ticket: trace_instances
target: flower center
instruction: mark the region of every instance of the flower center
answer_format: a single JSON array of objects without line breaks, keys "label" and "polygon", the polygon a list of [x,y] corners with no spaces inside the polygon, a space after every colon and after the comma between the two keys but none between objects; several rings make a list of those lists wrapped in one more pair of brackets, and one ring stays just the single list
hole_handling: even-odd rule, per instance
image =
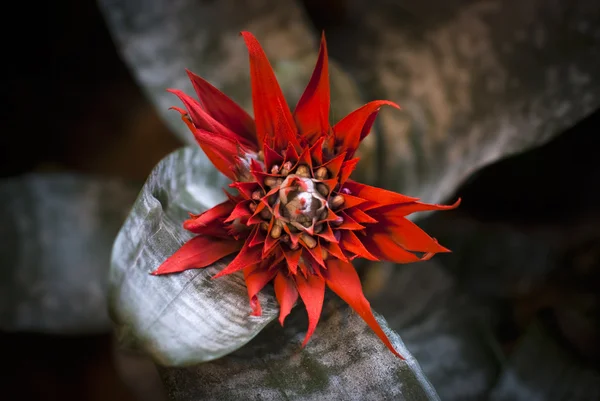
[{"label": "flower center", "polygon": [[[325,229],[327,224],[324,220],[329,216],[329,210],[338,208],[344,201],[341,195],[332,193],[333,188],[324,182],[330,174],[326,167],[320,167],[312,173],[308,166],[301,164],[294,168],[292,161],[287,161],[281,166],[275,165],[270,168],[271,175],[264,178],[264,185],[267,193],[277,189],[265,199],[265,191],[257,190],[252,195],[252,199],[256,202],[266,199],[269,207],[261,209],[260,216],[263,220],[260,224],[261,230],[268,231],[270,236],[288,244],[292,250],[298,249],[300,240],[307,248],[314,248],[318,243],[318,235]],[[253,213],[258,208],[258,203],[251,203],[250,208]]]},{"label": "flower center", "polygon": [[317,222],[319,214],[326,208],[326,200],[317,190],[317,185],[313,179],[299,176],[294,174],[289,174],[282,183],[279,190],[280,210],[281,216],[291,224],[297,228],[308,227]]}]

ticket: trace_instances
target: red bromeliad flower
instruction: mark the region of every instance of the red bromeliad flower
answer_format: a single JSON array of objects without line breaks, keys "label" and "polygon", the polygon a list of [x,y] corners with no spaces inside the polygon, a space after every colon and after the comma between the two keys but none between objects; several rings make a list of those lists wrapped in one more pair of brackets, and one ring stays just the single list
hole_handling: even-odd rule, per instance
[{"label": "red bromeliad flower", "polygon": [[330,99],[327,49],[323,36],[316,67],[305,91],[292,114],[284,98],[273,71],[259,43],[251,33],[241,33],[249,50],[254,120],[229,98],[200,77],[188,72],[198,97],[199,102],[178,90],[170,90],[180,98],[187,110],[176,108],[215,167],[232,180],[238,195],[228,194],[228,200],[199,215],[192,215],[184,224],[184,228],[198,235],[185,244],[152,274],[159,275],[208,266],[228,255],[239,252],[227,267],[217,274],[215,278],[243,270],[253,315],[261,315],[261,309],[257,295],[269,282],[274,281],[275,294],[280,306],[279,320],[281,325],[300,296],[306,308],[310,324],[303,345],[307,343],[316,328],[322,308],[326,285],[335,292],[359,314],[393,353],[399,356],[378,324],[364,295],[359,278],[351,262],[356,256],[374,261],[385,260],[397,263],[409,263],[428,259],[435,253],[449,251],[406,218],[411,212],[451,209],[459,205],[446,206],[420,203],[418,199],[355,182],[349,178],[359,159],[354,157],[359,144],[367,136],[381,105],[400,107],[389,101],[373,101],[351,113],[332,127],[329,122]]}]

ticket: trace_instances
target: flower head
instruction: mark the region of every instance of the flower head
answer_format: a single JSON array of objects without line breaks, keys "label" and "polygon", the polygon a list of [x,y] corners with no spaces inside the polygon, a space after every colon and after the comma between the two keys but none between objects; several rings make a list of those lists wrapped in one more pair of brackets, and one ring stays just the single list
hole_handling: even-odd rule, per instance
[{"label": "flower head", "polygon": [[359,183],[349,178],[359,159],[353,156],[361,141],[368,135],[379,109],[384,105],[400,108],[390,101],[373,101],[356,110],[331,127],[329,120],[330,100],[327,49],[323,36],[316,66],[307,88],[292,113],[287,105],[269,62],[256,38],[248,32],[242,32],[249,52],[254,119],[225,95],[200,77],[188,72],[198,97],[198,101],[178,90],[170,90],[183,101],[186,110],[176,108],[215,167],[232,180],[237,193],[211,209],[184,222],[184,228],[198,235],[185,244],[152,274],[158,275],[205,267],[228,255],[238,252],[229,265],[217,274],[214,279],[243,270],[253,314],[261,315],[257,294],[272,280],[279,305],[281,325],[299,297],[303,302],[308,313],[309,325],[303,346],[315,331],[320,316],[326,287],[334,291],[360,315],[392,352],[399,356],[377,322],[363,293],[360,281],[351,261],[357,257],[375,261],[384,260],[400,264],[426,260],[436,253],[449,251],[406,218],[410,213],[428,210],[445,210],[457,207],[420,203],[418,199]]}]

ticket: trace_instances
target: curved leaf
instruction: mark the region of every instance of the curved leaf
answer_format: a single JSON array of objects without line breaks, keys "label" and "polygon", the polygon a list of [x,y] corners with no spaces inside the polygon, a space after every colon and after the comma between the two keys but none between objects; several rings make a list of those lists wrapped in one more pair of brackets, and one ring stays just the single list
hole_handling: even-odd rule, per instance
[{"label": "curved leaf", "polygon": [[90,334],[110,331],[110,322],[106,308],[107,276],[112,243],[139,189],[138,185],[127,185],[118,181],[68,174],[33,174],[4,180],[0,184],[0,258],[2,265],[0,272],[0,329],[8,331],[25,331],[58,334]]},{"label": "curved leaf", "polygon": [[143,349],[162,365],[185,365],[214,359],[231,352],[245,344],[278,314],[275,297],[263,294],[258,295],[262,309],[262,317],[252,316],[246,288],[241,273],[232,275],[226,279],[211,279],[215,274],[222,269],[231,258],[216,263],[211,267],[190,270],[177,274],[158,276],[149,274],[193,235],[183,229],[182,224],[188,212],[200,213],[225,199],[222,189],[227,187],[228,180],[214,169],[200,149],[190,147],[174,152],[161,161],[148,179],[114,244],[110,277],[110,306],[120,342],[126,346]]},{"label": "curved leaf", "polygon": [[[369,295],[373,308],[383,313],[391,327],[401,333],[406,346],[419,362],[423,370],[443,400],[456,401],[476,401],[485,399],[490,389],[494,385],[501,368],[500,357],[496,351],[498,347],[487,325],[491,310],[481,302],[475,302],[467,297],[459,290],[458,283],[433,260],[414,265],[396,266],[389,265],[377,274],[384,274],[385,287],[378,290],[370,289],[374,294]],[[367,275],[366,286],[373,283],[372,276]]]},{"label": "curved leaf", "polygon": [[307,325],[306,312],[297,309],[287,318],[285,329],[273,323],[245,347],[218,360],[187,368],[164,368],[159,370],[171,399],[178,401],[250,399],[323,400],[351,400],[386,399],[415,401],[426,400],[439,400],[435,391],[423,374],[416,360],[411,356],[398,335],[390,329],[384,319],[376,314],[376,318],[394,346],[407,360],[403,360],[393,355],[357,314],[338,299],[327,299],[319,325],[312,340],[304,349],[300,348]]},{"label": "curved leaf", "polygon": [[[404,111],[382,111],[375,124],[381,134],[380,184],[436,204],[451,194],[465,178],[483,166],[506,156],[543,143],[568,128],[600,107],[600,38],[597,27],[600,16],[600,8],[586,0],[549,3],[543,0],[523,2],[516,0],[488,2],[474,1],[451,1],[432,7],[430,2],[394,2],[376,0],[367,2],[348,2],[347,14],[361,16],[327,32],[330,54],[349,70],[361,72],[355,76],[370,99],[387,99],[399,104]],[[360,51],[348,51],[348,43]],[[408,14],[406,8],[418,14]]]},{"label": "curved leaf", "polygon": [[[131,68],[136,78],[169,126],[178,137],[188,143],[194,143],[192,136],[177,114],[167,109],[176,103],[174,96],[164,92],[168,88],[180,89],[189,94],[195,93],[184,69],[190,70],[213,84],[247,110],[252,110],[248,64],[248,53],[239,34],[241,30],[250,30],[260,40],[264,38],[263,44],[276,73],[285,77],[280,84],[288,100],[299,98],[309,79],[316,57],[316,38],[311,35],[310,26],[300,6],[294,0],[277,0],[240,2],[235,0],[224,0],[209,2],[190,0],[179,1],[175,4],[166,0],[137,1],[101,0],[99,4],[124,58]],[[300,60],[307,55],[311,55],[309,63]],[[267,38],[277,38],[270,42]]]}]

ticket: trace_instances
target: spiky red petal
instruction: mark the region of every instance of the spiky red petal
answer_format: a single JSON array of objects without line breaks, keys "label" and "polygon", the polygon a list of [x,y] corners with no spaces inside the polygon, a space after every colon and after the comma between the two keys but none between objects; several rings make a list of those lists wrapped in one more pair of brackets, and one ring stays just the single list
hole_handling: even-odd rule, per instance
[{"label": "spiky red petal", "polygon": [[280,271],[275,278],[274,282],[275,294],[280,307],[279,323],[283,326],[285,318],[287,317],[298,298],[298,293],[295,282]]},{"label": "spiky red petal", "polygon": [[270,270],[259,264],[244,267],[244,273],[245,281],[252,310],[253,310],[252,315],[259,316],[263,313],[257,295],[265,286],[268,283],[274,278],[277,272],[276,270]]},{"label": "spiky red petal", "polygon": [[240,106],[208,82],[190,71],[186,70],[199,99],[199,103],[206,112],[210,116],[236,134],[242,144],[257,152],[259,149],[254,121]]},{"label": "spiky red petal", "polygon": [[[329,121],[329,85],[327,51],[324,35],[313,75],[293,114],[289,110],[271,66],[257,40],[249,32],[241,32],[249,52],[255,124],[240,107],[203,79],[188,72],[200,101],[174,90],[188,110],[177,109],[214,165],[235,182],[230,185],[240,193],[200,215],[193,216],[183,224],[185,228],[200,235],[185,245],[162,265],[156,272],[169,272],[208,265],[212,261],[238,250],[237,256],[215,278],[243,270],[253,315],[262,313],[257,295],[269,281],[274,280],[276,297],[280,305],[279,321],[282,325],[298,297],[302,299],[308,314],[309,324],[303,346],[314,333],[321,312],[326,284],[352,307],[395,354],[399,355],[377,322],[363,293],[357,273],[349,262],[357,257],[403,263],[426,260],[436,253],[449,251],[405,217],[414,212],[429,210],[446,210],[456,207],[421,203],[418,199],[356,182],[349,178],[359,159],[352,157],[360,143],[369,133],[380,108],[385,105],[399,107],[390,101],[373,101],[353,112],[330,128]],[[221,243],[216,237],[236,239]]]},{"label": "spiky red petal", "polygon": [[352,158],[360,143],[370,132],[375,117],[382,106],[387,105],[400,109],[398,105],[390,101],[379,100],[370,102],[358,109],[354,111],[334,125],[333,129],[335,136],[336,146],[339,142],[340,152],[345,152],[348,159]]},{"label": "spiky red petal", "polygon": [[320,49],[317,62],[310,80],[306,88],[295,109],[294,115],[300,134],[311,145],[325,133],[329,131],[330,127],[329,122],[330,92],[327,48],[324,33],[321,39]]},{"label": "spiky red petal", "polygon": [[153,275],[158,275],[181,272],[188,269],[207,267],[226,256],[231,254],[241,249],[243,244],[241,241],[217,239],[206,236],[196,236],[187,242],[163,263],[161,264],[159,268],[152,272]]},{"label": "spiky red petal", "polygon": [[299,294],[305,306],[308,316],[309,323],[306,335],[302,345],[305,346],[316,329],[320,316],[323,304],[325,287],[325,281],[320,277],[312,274],[305,277],[301,274],[295,276],[296,286]]},{"label": "spiky red petal", "polygon": [[250,70],[255,123],[258,142],[261,148],[265,142],[277,148],[282,148],[289,143],[299,148],[296,125],[286,101],[280,88],[272,68],[261,46],[254,36],[248,32],[241,32],[249,52]]},{"label": "spiky red petal", "polygon": [[369,301],[364,296],[360,279],[353,266],[349,263],[337,260],[333,260],[328,263],[328,268],[324,276],[328,287],[347,303],[348,303],[353,310],[357,312],[387,347],[398,357],[403,358],[394,347],[379,325],[372,312]]}]

